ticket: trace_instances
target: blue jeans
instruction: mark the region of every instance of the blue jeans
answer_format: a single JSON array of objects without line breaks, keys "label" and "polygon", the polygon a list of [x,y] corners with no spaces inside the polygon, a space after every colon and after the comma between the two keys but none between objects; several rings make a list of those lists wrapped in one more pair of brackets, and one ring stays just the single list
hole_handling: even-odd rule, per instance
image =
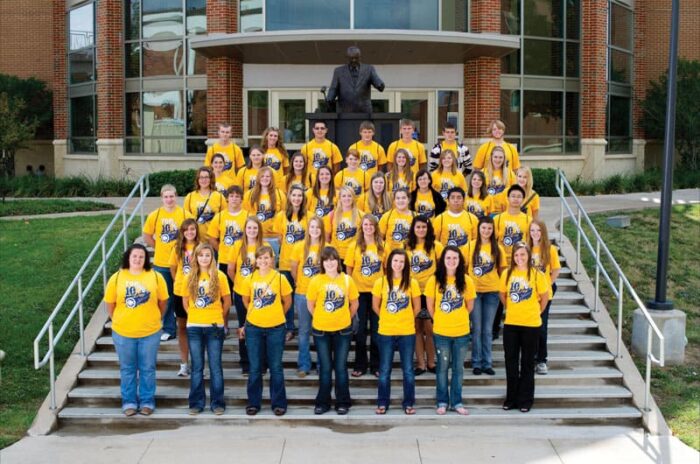
[{"label": "blue jeans", "polygon": [[160,331],[145,337],[136,338],[124,337],[113,331],[112,335],[119,360],[120,368],[120,385],[123,411],[130,408],[137,409],[147,407],[155,410],[156,372],[156,365],[161,333]]},{"label": "blue jeans", "polygon": [[297,364],[298,370],[303,371],[308,373],[312,367],[310,343],[312,316],[308,309],[306,295],[298,294],[294,294],[294,308],[298,317],[298,359]]},{"label": "blue jeans", "polygon": [[[237,315],[239,327],[244,327],[245,325],[247,312],[240,294],[234,292],[233,297],[233,302]],[[245,337],[244,339],[239,339],[239,363],[243,372],[249,372],[249,363],[247,346]]]},{"label": "blue jeans", "polygon": [[394,351],[399,351],[403,382],[403,396],[402,407],[405,408],[414,406],[415,400],[415,381],[413,365],[413,356],[415,348],[415,335],[393,336],[386,336],[378,333],[377,338],[379,353],[379,370],[378,393],[377,405],[380,407],[388,408],[390,403],[391,375],[392,366]]},{"label": "blue jeans", "polygon": [[[462,396],[463,366],[467,353],[470,340],[470,335],[466,335],[458,337],[448,337],[434,334],[434,338],[437,354],[436,387],[436,398],[438,407],[444,407],[457,408],[462,406]],[[451,367],[452,373],[448,390],[448,371]]]},{"label": "blue jeans", "polygon": [[260,409],[261,405],[263,384],[262,377],[262,368],[265,355],[267,358],[267,362],[270,372],[270,396],[272,409],[281,408],[286,410],[287,402],[282,361],[285,337],[285,324],[269,328],[258,327],[247,322],[245,326],[245,335],[247,342],[250,365],[250,372],[247,383],[248,406]]},{"label": "blue jeans", "polygon": [[225,409],[224,392],[224,385],[222,365],[222,349],[225,336],[223,327],[211,326],[207,327],[187,327],[188,344],[191,358],[191,381],[189,397],[189,408],[205,409],[205,392],[203,376],[204,364],[204,353],[206,349],[209,366],[210,376],[210,406],[212,410],[220,407]]},{"label": "blue jeans", "polygon": [[319,368],[319,388],[315,402],[315,406],[330,410],[331,402],[331,394],[332,372],[335,371],[335,389],[336,409],[341,407],[350,408],[351,402],[349,387],[349,378],[347,368],[347,361],[352,334],[351,326],[339,331],[328,332],[313,330],[313,334],[317,351]]},{"label": "blue jeans", "polygon": [[163,316],[163,331],[174,337],[177,333],[177,327],[175,311],[175,304],[173,296],[173,284],[174,284],[172,276],[168,267],[153,266],[153,269],[164,277],[166,284],[169,296],[166,310]]},{"label": "blue jeans", "polygon": [[476,294],[473,310],[470,314],[472,342],[472,367],[483,369],[492,368],[492,361],[493,323],[498,306],[499,300],[498,292],[485,292]]},{"label": "blue jeans", "polygon": [[280,239],[276,237],[266,237],[265,236],[264,241],[268,242],[268,243],[273,250],[275,258],[275,267],[276,269],[279,265],[280,245]]},{"label": "blue jeans", "polygon": [[[295,329],[294,324],[294,311],[291,307],[286,313],[286,322],[285,326],[287,331],[292,331]],[[284,275],[287,280],[292,288],[292,296],[294,299],[295,283],[294,279],[292,276],[290,271],[284,271],[284,270],[279,272]]]}]

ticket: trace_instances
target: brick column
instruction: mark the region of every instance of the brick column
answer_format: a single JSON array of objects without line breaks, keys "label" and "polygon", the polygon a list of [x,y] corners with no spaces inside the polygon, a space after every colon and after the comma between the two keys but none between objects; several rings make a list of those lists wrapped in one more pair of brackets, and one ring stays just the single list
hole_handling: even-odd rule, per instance
[{"label": "brick column", "polygon": [[581,3],[582,30],[581,45],[581,99],[580,103],[581,111],[581,153],[584,157],[583,176],[588,179],[600,178],[604,176],[606,137],[607,70],[607,38],[608,0],[591,0]]},{"label": "brick column", "polygon": [[66,21],[65,0],[53,0],[52,6],[53,20],[53,38],[52,42],[53,70],[52,96],[53,112],[54,148],[53,152],[54,160],[54,176],[59,177],[64,177],[64,159],[67,149],[68,127],[68,114],[67,107],[68,103],[67,88],[67,52],[66,48],[67,42]]},{"label": "brick column", "polygon": [[645,147],[646,145],[645,134],[641,126],[642,110],[641,104],[645,99],[648,82],[647,75],[648,77],[646,53],[648,53],[647,44],[647,2],[636,2],[634,13],[634,44],[633,67],[634,71],[632,108],[633,116],[633,126],[632,130],[633,144],[633,153],[636,157],[635,164],[635,170],[640,171],[644,170],[645,158]]},{"label": "brick column", "polygon": [[[207,129],[209,137],[216,137],[217,131],[217,124],[223,121],[228,121],[232,126],[233,137],[239,139],[243,137],[243,105],[242,82],[242,63],[230,57],[216,57],[207,60]],[[207,27],[208,33],[236,33],[238,26],[238,0],[207,0]]]},{"label": "brick column", "polygon": [[[470,146],[473,153],[484,136],[488,124],[491,120],[499,118],[500,112],[500,59],[489,57],[479,57],[468,60],[464,65],[464,126],[462,136]],[[472,3],[471,10],[471,32],[500,34],[501,24],[501,0],[481,0]]]}]

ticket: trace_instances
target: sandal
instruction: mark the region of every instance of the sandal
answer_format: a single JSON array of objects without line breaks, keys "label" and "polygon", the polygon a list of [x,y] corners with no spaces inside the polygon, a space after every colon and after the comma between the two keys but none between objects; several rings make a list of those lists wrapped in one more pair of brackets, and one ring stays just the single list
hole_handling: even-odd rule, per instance
[{"label": "sandal", "polygon": [[455,408],[455,410],[458,414],[465,416],[470,414],[467,408],[461,407]]},{"label": "sandal", "polygon": [[353,372],[352,370],[351,376],[356,378],[358,377],[362,377],[366,372],[367,371],[354,370]]},{"label": "sandal", "polygon": [[405,415],[414,415],[416,414],[416,410],[413,406],[409,406],[405,408],[404,407],[404,411]]},{"label": "sandal", "polygon": [[254,406],[249,406],[245,408],[245,411],[247,415],[252,416],[256,415],[259,411],[259,408],[258,408]]},{"label": "sandal", "polygon": [[273,409],[273,412],[275,416],[283,416],[286,412],[286,410],[287,409],[278,407]]},{"label": "sandal", "polygon": [[442,406],[441,406],[436,409],[436,414],[441,415],[445,415],[447,411],[446,407]]},{"label": "sandal", "polygon": [[387,410],[388,409],[384,406],[378,406],[375,410],[375,414],[379,415],[383,415],[386,414]]}]

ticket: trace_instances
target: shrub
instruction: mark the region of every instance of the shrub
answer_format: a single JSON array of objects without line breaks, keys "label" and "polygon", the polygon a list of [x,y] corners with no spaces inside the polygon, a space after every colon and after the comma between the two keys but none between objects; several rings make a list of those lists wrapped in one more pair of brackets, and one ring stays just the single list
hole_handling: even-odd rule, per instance
[{"label": "shrub", "polygon": [[7,196],[18,197],[90,197],[127,196],[136,183],[128,180],[102,179],[92,180],[86,177],[77,176],[64,178],[23,176],[11,178],[0,177],[0,193],[3,197]]},{"label": "shrub", "polygon": [[540,196],[545,197],[557,196],[556,185],[556,170],[552,168],[540,169],[542,168],[532,169],[533,175],[533,180],[534,188]]},{"label": "shrub", "polygon": [[193,190],[193,184],[196,171],[197,170],[192,169],[186,170],[163,171],[149,174],[150,191],[149,196],[159,196],[161,187],[166,184],[171,184],[175,186],[179,195],[183,196]]}]

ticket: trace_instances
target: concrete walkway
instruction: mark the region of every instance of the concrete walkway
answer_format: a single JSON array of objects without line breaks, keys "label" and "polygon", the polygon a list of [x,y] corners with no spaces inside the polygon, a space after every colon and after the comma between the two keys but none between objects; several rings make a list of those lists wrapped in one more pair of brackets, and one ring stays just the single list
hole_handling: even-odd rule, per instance
[{"label": "concrete walkway", "polygon": [[367,426],[364,430],[260,425],[228,426],[188,426],[173,430],[164,430],[125,435],[101,435],[97,423],[94,430],[73,435],[69,430],[42,437],[29,437],[0,452],[1,464],[64,463],[165,463],[169,464],[198,462],[207,463],[229,462],[263,464],[313,463],[354,464],[384,463],[458,464],[473,463],[513,464],[530,463],[575,464],[605,463],[626,464],[698,464],[700,455],[674,437],[645,435],[640,429],[611,426],[573,426],[559,425],[506,427],[482,426],[404,426],[384,430]]}]

